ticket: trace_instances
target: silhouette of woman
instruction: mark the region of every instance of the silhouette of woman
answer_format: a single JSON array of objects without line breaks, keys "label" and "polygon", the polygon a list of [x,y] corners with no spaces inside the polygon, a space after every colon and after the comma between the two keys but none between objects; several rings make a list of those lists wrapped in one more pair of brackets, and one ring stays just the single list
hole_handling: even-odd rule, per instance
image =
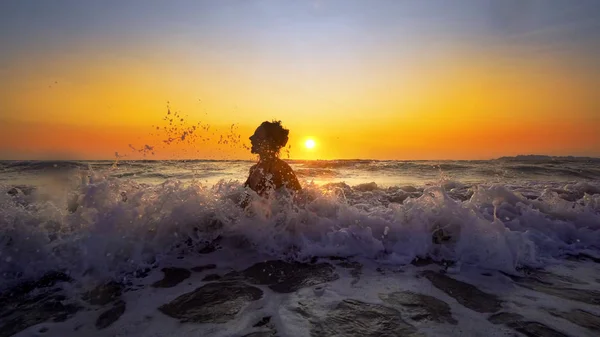
[{"label": "silhouette of woman", "polygon": [[259,162],[250,168],[249,176],[244,185],[250,188],[260,195],[265,195],[269,190],[283,187],[296,192],[301,190],[302,188],[295,174],[289,165],[279,158],[279,150],[287,144],[288,138],[289,130],[282,127],[281,121],[275,121],[271,122],[265,121],[258,127],[253,135],[249,138],[251,142],[251,153],[259,154]]}]

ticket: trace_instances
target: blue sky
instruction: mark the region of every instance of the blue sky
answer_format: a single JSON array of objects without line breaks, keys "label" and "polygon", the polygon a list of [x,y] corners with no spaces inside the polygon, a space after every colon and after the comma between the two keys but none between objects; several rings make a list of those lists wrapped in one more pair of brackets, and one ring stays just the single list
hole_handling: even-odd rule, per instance
[{"label": "blue sky", "polygon": [[600,44],[600,2],[593,0],[518,0],[476,1],[471,0],[449,1],[413,1],[391,0],[370,1],[334,0],[296,1],[286,0],[234,1],[59,1],[5,0],[0,3],[0,41],[3,46],[3,58],[34,52],[38,53],[75,51],[81,48],[113,48],[134,49],[141,46],[156,45],[167,47],[182,44],[192,44],[221,52],[235,53],[237,49],[281,50],[287,48],[300,57],[315,47],[331,47],[322,52],[364,49],[377,47],[381,50],[418,49],[430,43],[450,43],[446,39],[483,48],[489,45],[518,45],[534,52],[556,52],[586,55],[598,51]]}]

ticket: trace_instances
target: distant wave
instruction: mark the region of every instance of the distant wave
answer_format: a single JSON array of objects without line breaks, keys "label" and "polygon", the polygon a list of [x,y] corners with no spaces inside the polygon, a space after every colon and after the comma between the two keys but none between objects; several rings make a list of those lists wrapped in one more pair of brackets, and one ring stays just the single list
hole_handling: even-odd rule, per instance
[{"label": "distant wave", "polygon": [[564,177],[568,177],[590,179],[600,179],[600,170],[587,169],[575,168],[571,169],[560,166],[561,167],[551,167],[539,165],[516,165],[514,166],[508,166],[505,168],[515,171],[519,173],[525,173],[539,175],[556,175]]},{"label": "distant wave", "polygon": [[328,169],[324,168],[300,168],[295,171],[298,176],[301,177],[308,177],[306,178],[315,177],[334,177],[339,176],[339,173],[335,170]]},{"label": "distant wave", "polygon": [[298,164],[303,167],[312,168],[347,168],[354,167],[358,165],[368,165],[372,163],[376,163],[378,161],[370,160],[290,160],[289,162],[294,164]]},{"label": "distant wave", "polygon": [[46,170],[50,169],[57,170],[83,168],[89,166],[83,162],[79,161],[2,161],[0,164],[3,168],[7,169],[30,170]]},{"label": "distant wave", "polygon": [[394,161],[364,160],[330,160],[302,161],[295,160],[290,162],[305,168],[334,169],[355,169],[369,171],[392,170],[440,170],[438,169],[446,170],[467,169],[472,167],[468,161],[463,162],[453,161]]},{"label": "distant wave", "polygon": [[498,158],[495,160],[504,161],[528,161],[543,162],[566,161],[581,161],[600,162],[600,158],[594,157],[589,157],[567,156],[559,156],[537,155],[519,155],[515,156],[506,156]]}]

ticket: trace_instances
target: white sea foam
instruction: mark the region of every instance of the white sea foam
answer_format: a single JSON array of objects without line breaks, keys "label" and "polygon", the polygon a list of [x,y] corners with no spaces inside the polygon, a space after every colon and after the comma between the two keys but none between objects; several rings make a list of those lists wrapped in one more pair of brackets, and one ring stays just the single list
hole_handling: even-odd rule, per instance
[{"label": "white sea foam", "polygon": [[[458,266],[471,265],[511,272],[522,266],[537,267],[552,263],[553,259],[582,252],[594,255],[600,251],[600,187],[593,182],[553,185],[529,183],[518,185],[485,184],[471,185],[449,180],[426,186],[378,187],[375,183],[353,186],[338,184],[318,185],[305,181],[304,197],[296,204],[283,194],[267,200],[254,196],[248,209],[244,210],[236,203],[244,190],[239,181],[221,181],[214,185],[170,179],[158,184],[144,184],[126,177],[118,178],[108,169],[72,174],[66,183],[42,186],[28,194],[7,184],[0,186],[0,273],[3,288],[22,280],[35,278],[50,270],[65,270],[76,280],[118,278],[181,254],[191,255],[219,236],[225,249],[232,246],[278,258],[306,260],[314,256],[354,256],[389,264],[406,264],[417,258],[455,261]],[[534,199],[526,197],[527,193],[539,195]],[[576,198],[563,198],[568,193]],[[442,241],[432,239],[438,234]]]}]

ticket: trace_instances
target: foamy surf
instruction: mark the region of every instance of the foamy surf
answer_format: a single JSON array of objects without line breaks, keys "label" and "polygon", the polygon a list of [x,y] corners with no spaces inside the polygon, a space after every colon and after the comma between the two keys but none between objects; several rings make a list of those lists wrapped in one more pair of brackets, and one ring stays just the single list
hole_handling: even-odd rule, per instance
[{"label": "foamy surf", "polygon": [[[79,166],[48,183],[35,186],[1,185],[0,194],[2,233],[0,264],[3,295],[18,299],[11,307],[31,314],[3,314],[4,330],[12,333],[59,335],[180,335],[227,336],[248,334],[281,336],[332,335],[331,325],[343,333],[386,334],[367,324],[366,331],[344,323],[372,313],[377,321],[403,317],[388,328],[401,334],[458,335],[465,333],[550,330],[573,335],[587,335],[594,326],[600,298],[594,289],[600,278],[594,263],[600,255],[600,186],[594,181],[545,181],[523,180],[504,185],[493,181],[474,184],[444,177],[427,184],[380,185],[368,182],[351,185],[336,180],[320,184],[304,180],[305,196],[295,204],[284,194],[267,200],[255,197],[246,211],[237,205],[244,190],[239,181],[222,179],[213,184],[199,178],[181,179],[180,167],[152,171],[144,162],[130,168],[134,175],[108,167],[90,170]],[[198,318],[196,314],[181,310],[184,295],[194,303],[211,303],[200,316],[220,313],[221,318]],[[239,293],[224,310],[207,299],[226,292]],[[39,302],[54,309],[44,314],[27,305],[37,297]],[[99,302],[89,301],[89,291],[106,292],[108,298]],[[179,176],[156,183],[146,183],[151,174]],[[349,172],[334,166],[324,167],[340,176]],[[153,286],[163,278],[176,277],[163,282],[171,287]],[[553,272],[523,274],[542,267]],[[554,317],[562,317],[568,329],[557,325]],[[570,309],[560,305],[566,299]],[[265,277],[260,270],[271,270]]]}]

